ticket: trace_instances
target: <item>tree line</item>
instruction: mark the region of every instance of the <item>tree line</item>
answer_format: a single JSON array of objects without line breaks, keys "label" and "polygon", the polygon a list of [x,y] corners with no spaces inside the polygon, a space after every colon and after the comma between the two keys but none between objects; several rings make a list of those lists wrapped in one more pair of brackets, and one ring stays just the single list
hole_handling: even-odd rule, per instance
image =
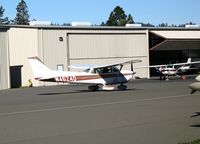
[{"label": "tree line", "polygon": [[[188,24],[196,24],[192,22],[190,22],[185,24],[175,25],[174,24],[170,25],[167,23],[162,23],[156,26],[150,23],[136,22],[134,20],[131,14],[129,14],[127,15],[124,10],[120,6],[116,6],[110,14],[107,21],[105,22],[103,22],[99,25],[97,26],[124,26],[127,24],[132,24],[136,23],[146,27],[183,27]],[[26,2],[24,0],[20,0],[16,8],[16,15],[14,19],[13,20],[9,20],[9,18],[4,16],[5,9],[0,5],[0,25],[14,24],[15,25],[29,25],[30,20],[30,16]],[[67,26],[71,25],[68,23],[63,23],[62,25]],[[51,24],[54,25],[61,25],[57,23],[55,24]]]},{"label": "tree line", "polygon": [[4,10],[3,6],[0,5],[0,25],[12,24],[21,25],[29,25],[30,20],[29,19],[30,17],[27,4],[26,3],[24,0],[21,0],[18,4],[16,8],[16,15],[14,19],[13,20],[9,20],[9,18],[8,17],[4,17],[5,8]]}]

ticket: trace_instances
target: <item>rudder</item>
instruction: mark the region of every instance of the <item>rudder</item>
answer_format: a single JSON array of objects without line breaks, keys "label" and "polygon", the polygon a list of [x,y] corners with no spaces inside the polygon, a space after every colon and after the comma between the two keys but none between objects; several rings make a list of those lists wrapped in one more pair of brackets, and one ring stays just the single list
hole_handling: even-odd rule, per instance
[{"label": "rudder", "polygon": [[49,75],[51,74],[51,70],[46,66],[45,66],[41,60],[37,57],[29,57],[28,59],[32,69],[34,76],[35,79],[38,80],[43,79]]}]

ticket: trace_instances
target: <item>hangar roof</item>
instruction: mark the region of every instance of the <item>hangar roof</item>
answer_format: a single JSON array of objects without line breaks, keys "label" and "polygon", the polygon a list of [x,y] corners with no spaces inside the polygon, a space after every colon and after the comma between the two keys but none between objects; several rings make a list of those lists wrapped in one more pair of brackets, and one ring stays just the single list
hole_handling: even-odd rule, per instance
[{"label": "hangar roof", "polygon": [[188,30],[184,30],[185,29],[181,30],[173,30],[169,31],[163,30],[154,30],[150,31],[150,43],[152,43],[152,45],[150,45],[150,50],[195,50],[200,49],[200,31]]},{"label": "hangar roof", "polygon": [[191,28],[183,27],[132,27],[116,26],[63,26],[41,25],[32,26],[30,25],[2,25],[0,28],[3,27],[8,29],[11,28],[28,28],[45,29],[76,29],[80,30],[78,29],[98,30],[96,29],[101,30],[141,30],[158,31],[189,31],[200,31],[200,27],[189,27]]},{"label": "hangar roof", "polygon": [[149,32],[156,34],[154,35],[157,35],[166,39],[200,39],[200,31],[196,31],[192,30],[194,31],[189,30],[185,31],[186,30],[182,31],[179,31],[181,30],[177,31],[175,30],[171,31],[167,30],[169,31],[164,30],[164,31],[159,30],[159,31],[154,30]]}]

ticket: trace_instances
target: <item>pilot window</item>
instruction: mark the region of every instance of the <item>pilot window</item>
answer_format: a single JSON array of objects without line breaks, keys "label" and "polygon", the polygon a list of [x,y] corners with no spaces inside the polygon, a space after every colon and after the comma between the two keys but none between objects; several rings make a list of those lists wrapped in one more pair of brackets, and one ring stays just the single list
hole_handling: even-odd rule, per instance
[{"label": "pilot window", "polygon": [[101,73],[108,73],[119,72],[119,69],[117,67],[113,66],[114,67],[106,67],[101,69]]},{"label": "pilot window", "polygon": [[85,71],[83,72],[89,73],[90,69],[86,69],[82,71]]},{"label": "pilot window", "polygon": [[173,65],[169,64],[170,65],[166,65],[166,68],[173,68]]},{"label": "pilot window", "polygon": [[119,72],[119,69],[117,67],[113,67],[113,72]]}]

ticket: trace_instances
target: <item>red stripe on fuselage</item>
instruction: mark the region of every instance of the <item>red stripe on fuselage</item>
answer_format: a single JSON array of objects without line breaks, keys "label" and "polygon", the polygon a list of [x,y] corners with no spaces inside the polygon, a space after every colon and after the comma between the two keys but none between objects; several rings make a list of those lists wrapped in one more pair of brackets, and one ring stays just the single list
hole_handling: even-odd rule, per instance
[{"label": "red stripe on fuselage", "polygon": [[117,73],[115,74],[104,74],[94,75],[90,75],[86,76],[88,75],[80,76],[76,76],[76,80],[79,81],[88,80],[99,79],[104,78],[102,79],[109,78],[120,77],[124,77],[128,75],[132,75],[132,73],[122,74]]}]

